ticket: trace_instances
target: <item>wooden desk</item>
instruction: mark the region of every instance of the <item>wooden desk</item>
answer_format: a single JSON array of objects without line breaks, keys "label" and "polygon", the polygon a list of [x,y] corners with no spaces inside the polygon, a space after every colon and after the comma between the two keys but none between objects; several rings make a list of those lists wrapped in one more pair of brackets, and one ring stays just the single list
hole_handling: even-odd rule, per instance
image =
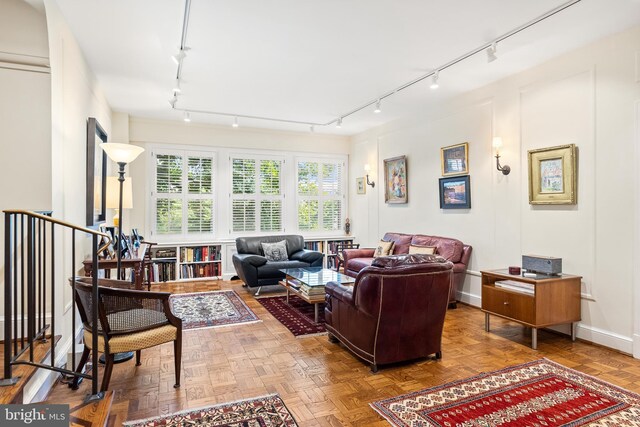
[{"label": "wooden desk", "polygon": [[[142,290],[144,278],[144,259],[138,258],[123,258],[121,261],[121,267],[124,272],[128,267],[132,269],[134,278],[133,282],[136,290]],[[98,261],[98,269],[104,269],[106,278],[110,278],[110,270],[117,268],[117,259],[104,259]],[[83,263],[85,276],[91,277],[92,273],[92,260],[91,259],[83,261]]]},{"label": "wooden desk", "polygon": [[[537,350],[537,329],[554,325],[571,323],[571,338],[575,341],[575,324],[581,320],[581,276],[563,274],[557,277],[529,278],[518,275],[510,275],[507,270],[493,270],[491,271],[482,271],[482,310],[485,314],[485,329],[488,333],[490,328],[489,315],[494,315],[523,324],[532,328],[532,348]],[[533,289],[533,293],[528,293],[495,285],[497,281],[510,280],[528,285]]]}]

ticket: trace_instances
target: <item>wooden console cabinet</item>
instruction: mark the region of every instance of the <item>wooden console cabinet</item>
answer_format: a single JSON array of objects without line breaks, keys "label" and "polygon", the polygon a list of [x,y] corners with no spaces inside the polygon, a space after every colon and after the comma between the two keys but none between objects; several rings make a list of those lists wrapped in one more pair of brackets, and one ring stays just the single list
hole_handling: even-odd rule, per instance
[{"label": "wooden console cabinet", "polygon": [[[489,271],[481,271],[482,277],[482,310],[485,314],[485,331],[490,331],[489,315],[494,315],[523,324],[532,328],[532,348],[537,350],[537,329],[554,325],[571,323],[571,338],[575,341],[575,323],[581,320],[581,276],[563,274],[559,276],[537,279],[508,274],[508,270],[493,270]],[[509,280],[526,284],[533,288],[533,294],[497,286],[495,282]]]}]

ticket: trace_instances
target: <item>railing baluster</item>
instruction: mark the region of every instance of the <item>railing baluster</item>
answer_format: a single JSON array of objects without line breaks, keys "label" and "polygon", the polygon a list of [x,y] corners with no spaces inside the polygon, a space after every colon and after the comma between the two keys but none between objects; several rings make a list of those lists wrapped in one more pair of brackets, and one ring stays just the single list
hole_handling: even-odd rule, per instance
[{"label": "railing baluster", "polygon": [[33,344],[35,337],[36,318],[37,314],[36,307],[36,288],[35,243],[36,239],[35,232],[35,218],[29,217],[28,222],[28,264],[27,269],[28,273],[27,284],[28,282],[27,296],[28,300],[27,317],[29,359],[32,363],[34,360],[34,348]]},{"label": "railing baluster", "polygon": [[11,244],[13,229],[14,219],[13,215],[5,214],[5,276],[4,309],[5,314],[4,335],[5,344],[4,349],[4,379],[8,380],[12,377],[11,360],[11,345],[12,335],[11,330],[12,304],[12,290],[11,281],[13,273],[12,266],[13,249]]},{"label": "railing baluster", "polygon": [[[51,297],[50,305],[51,309],[51,359],[52,367],[55,362],[55,320],[56,316],[55,307],[55,263],[55,236],[54,234],[55,224],[51,222],[51,237],[50,241],[51,251]],[[76,332],[71,332],[74,334]]]},{"label": "railing baluster", "polygon": [[96,396],[98,393],[98,342],[98,307],[100,303],[99,300],[98,277],[98,244],[97,235],[93,234],[92,239],[92,291],[93,289],[92,297],[93,301],[92,322],[92,361],[93,367],[92,372],[93,376],[92,383],[92,395]]},{"label": "railing baluster", "polygon": [[[72,270],[71,268],[72,276],[72,341],[72,365],[75,369],[76,365],[76,357],[75,359],[76,351],[75,335],[76,327],[76,272],[75,268],[76,242],[75,228],[72,232]],[[93,369],[97,369],[97,365],[93,365]]]},{"label": "railing baluster", "polygon": [[21,239],[20,237],[21,245],[21,274],[20,279],[21,297],[20,302],[21,308],[20,312],[21,334],[20,338],[21,342],[21,351],[25,348],[25,305],[26,301],[25,296],[25,240],[24,232],[25,224],[25,219],[24,215],[21,215]]},{"label": "railing baluster", "polygon": [[18,256],[17,252],[18,244],[17,220],[18,216],[17,214],[13,217],[13,221],[14,245],[13,262],[14,266],[13,269],[14,273],[13,286],[14,287],[13,292],[14,299],[13,306],[14,307],[13,312],[13,325],[14,355],[18,353],[18,343],[17,339],[18,335],[18,268]]}]

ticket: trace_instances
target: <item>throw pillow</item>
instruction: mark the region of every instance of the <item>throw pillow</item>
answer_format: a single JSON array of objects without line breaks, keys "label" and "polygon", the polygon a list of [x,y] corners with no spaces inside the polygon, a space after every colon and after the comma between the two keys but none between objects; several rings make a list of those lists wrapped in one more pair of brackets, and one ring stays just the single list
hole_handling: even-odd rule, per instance
[{"label": "throw pillow", "polygon": [[261,243],[265,257],[269,261],[284,261],[288,260],[288,255],[287,251],[286,240],[284,240],[277,242],[273,243],[269,243],[263,242]]},{"label": "throw pillow", "polygon": [[410,245],[409,250],[409,254],[435,254],[436,252],[436,247]]},{"label": "throw pillow", "polygon": [[393,249],[395,242],[393,241],[388,242],[381,240],[378,245],[374,253],[374,257],[387,256],[392,254]]}]

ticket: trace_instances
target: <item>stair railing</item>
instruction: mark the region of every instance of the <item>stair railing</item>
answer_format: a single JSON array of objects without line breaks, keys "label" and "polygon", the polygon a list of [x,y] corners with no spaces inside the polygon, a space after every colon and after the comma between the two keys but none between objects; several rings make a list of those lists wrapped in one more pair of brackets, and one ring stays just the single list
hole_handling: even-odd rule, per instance
[{"label": "stair railing", "polygon": [[[98,254],[112,242],[107,234],[52,218],[49,212],[40,213],[21,210],[5,210],[4,267],[4,379],[0,380],[0,385],[15,385],[19,378],[12,376],[12,368],[17,365],[28,365],[61,373],[70,376],[91,379],[93,389],[87,400],[101,399],[104,393],[98,393],[98,351],[92,351],[92,374],[76,373],[76,333],[78,329],[75,303],[76,251],[78,235],[91,238],[93,301],[99,301],[98,274]],[[56,322],[56,306],[62,286],[57,286],[56,270],[64,261],[56,256],[57,239],[71,238],[72,331],[59,331]],[[55,366],[56,352],[56,333],[71,334],[72,348],[71,370]],[[38,340],[43,343],[50,342],[49,365],[34,360],[34,345]],[[92,311],[92,326],[98,328],[98,309]],[[93,333],[92,349],[98,349],[98,333]],[[46,322],[49,315],[50,323]]]}]

